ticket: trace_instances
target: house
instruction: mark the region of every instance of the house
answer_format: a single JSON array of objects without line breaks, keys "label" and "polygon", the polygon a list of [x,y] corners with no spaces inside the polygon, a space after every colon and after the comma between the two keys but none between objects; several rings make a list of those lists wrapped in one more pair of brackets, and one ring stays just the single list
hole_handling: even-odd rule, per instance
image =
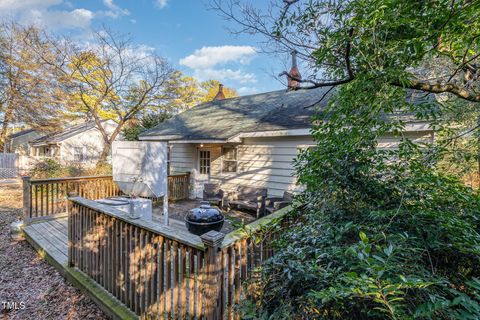
[{"label": "house", "polygon": [[[297,188],[294,173],[293,161],[301,149],[314,145],[310,132],[311,124],[310,120],[316,108],[323,108],[328,100],[329,87],[322,87],[314,89],[301,89],[298,82],[288,77],[288,89],[233,98],[225,99],[220,84],[218,94],[213,101],[201,104],[174,117],[141,134],[139,140],[150,141],[167,141],[169,146],[169,169],[171,173],[193,172],[194,197],[201,196],[203,185],[208,182],[219,183],[223,189],[230,189],[240,185],[268,188],[268,194],[272,196],[281,196],[285,190],[293,191]],[[401,115],[406,123],[405,136],[415,141],[433,140],[433,131],[428,122],[417,121],[412,117]],[[392,135],[383,137],[379,143],[379,148],[394,148],[398,145],[399,139]],[[297,79],[301,77],[297,67],[295,54],[293,53],[291,74]]]},{"label": "house", "polygon": [[44,137],[46,133],[39,131],[35,129],[26,129],[9,135],[8,140],[8,152],[15,153],[21,155],[30,155],[30,147],[29,142]]},{"label": "house", "polygon": [[[329,88],[318,88],[307,90],[282,90],[228,99],[221,99],[199,105],[176,116],[141,134],[139,140],[152,141],[167,141],[169,145],[169,169],[171,173],[182,172],[194,172],[195,195],[199,197],[204,182],[217,182],[227,189],[240,185],[267,187],[269,195],[276,196],[280,195],[286,190],[295,190],[295,182],[293,161],[300,149],[314,145],[310,132],[310,118],[314,112],[314,107]],[[433,139],[433,132],[427,122],[413,122],[407,123],[405,135],[415,140]],[[392,136],[386,136],[378,143],[381,148],[394,148],[399,140]],[[321,103],[327,103],[324,98]]]},{"label": "house", "polygon": [[[29,142],[29,155],[31,159],[40,160],[48,158],[56,160],[63,165],[78,164],[84,166],[92,166],[96,164],[104,147],[104,141],[101,133],[97,128],[94,121],[90,121],[80,124],[71,126],[59,132],[53,134],[45,135]],[[111,134],[116,126],[114,121],[109,120],[102,123],[107,133]]]}]

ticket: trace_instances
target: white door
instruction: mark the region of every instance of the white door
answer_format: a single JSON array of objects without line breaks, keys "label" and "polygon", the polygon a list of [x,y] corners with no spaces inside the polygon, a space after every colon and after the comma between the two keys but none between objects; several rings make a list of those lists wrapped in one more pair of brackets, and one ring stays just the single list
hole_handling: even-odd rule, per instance
[{"label": "white door", "polygon": [[204,184],[209,182],[209,179],[211,171],[211,160],[212,150],[209,148],[199,148],[197,158],[197,166],[198,174],[195,180],[195,195],[198,199],[203,197],[203,190]]}]

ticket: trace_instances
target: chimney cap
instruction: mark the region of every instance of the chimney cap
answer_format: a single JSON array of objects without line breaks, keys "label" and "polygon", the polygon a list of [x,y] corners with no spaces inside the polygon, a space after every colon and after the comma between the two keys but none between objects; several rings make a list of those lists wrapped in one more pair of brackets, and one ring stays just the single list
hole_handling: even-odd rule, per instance
[{"label": "chimney cap", "polygon": [[224,85],[220,83],[218,87],[218,91],[215,97],[214,96],[214,100],[222,100],[226,98],[223,92],[223,89]]}]

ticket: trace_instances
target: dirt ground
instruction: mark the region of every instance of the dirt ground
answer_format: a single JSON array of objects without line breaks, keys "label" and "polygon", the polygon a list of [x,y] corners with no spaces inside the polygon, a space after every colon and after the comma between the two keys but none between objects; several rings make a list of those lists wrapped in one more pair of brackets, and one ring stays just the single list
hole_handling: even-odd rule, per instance
[{"label": "dirt ground", "polygon": [[[106,317],[93,301],[67,282],[57,271],[40,257],[30,246],[26,241],[14,241],[10,236],[10,224],[21,217],[22,195],[21,184],[10,181],[6,184],[0,180],[0,319],[38,320],[43,319],[105,319]],[[18,310],[12,310],[7,306],[12,307],[16,306]]]}]

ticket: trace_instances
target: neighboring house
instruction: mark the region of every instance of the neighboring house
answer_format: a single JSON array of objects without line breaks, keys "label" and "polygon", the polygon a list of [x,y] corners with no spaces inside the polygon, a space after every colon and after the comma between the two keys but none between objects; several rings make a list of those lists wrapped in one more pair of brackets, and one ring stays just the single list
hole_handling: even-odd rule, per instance
[{"label": "neighboring house", "polygon": [[[199,105],[176,116],[141,134],[139,140],[152,141],[160,140],[169,142],[169,167],[171,173],[180,172],[194,172],[195,195],[200,197],[203,184],[207,182],[219,182],[225,190],[240,185],[267,187],[269,195],[281,196],[284,190],[296,190],[293,161],[300,149],[314,145],[310,132],[311,125],[310,119],[314,112],[314,106],[321,108],[325,105],[328,98],[324,99],[318,104],[328,88],[314,89],[282,90],[228,99],[219,99]],[[433,132],[427,122],[407,121],[405,136],[417,141],[426,139],[433,140]],[[379,143],[380,148],[395,148],[400,140],[392,135],[383,137]]]},{"label": "neighboring house", "polygon": [[[35,140],[29,142],[30,148],[30,157],[37,160],[49,158],[54,159],[63,165],[78,164],[84,166],[92,166],[96,164],[104,147],[104,140],[100,132],[96,127],[95,123],[91,121],[69,127],[60,132],[44,136]],[[116,126],[115,122],[109,120],[102,123],[108,134],[112,133]]]},{"label": "neighboring house", "polygon": [[34,129],[26,129],[13,134],[9,135],[8,140],[9,152],[14,153],[21,155],[30,155],[30,147],[29,142],[40,138],[45,136],[47,134]]}]

